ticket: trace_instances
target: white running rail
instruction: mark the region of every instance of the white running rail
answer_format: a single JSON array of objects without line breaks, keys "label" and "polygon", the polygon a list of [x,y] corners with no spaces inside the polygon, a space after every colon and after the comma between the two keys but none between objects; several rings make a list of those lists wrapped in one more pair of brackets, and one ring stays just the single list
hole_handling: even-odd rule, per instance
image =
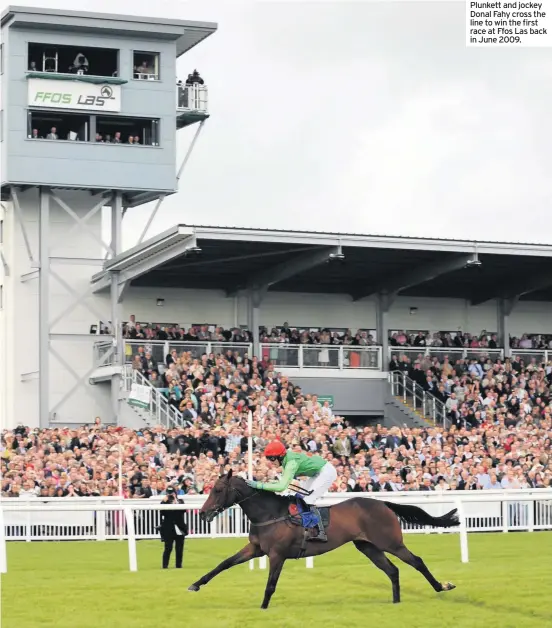
[{"label": "white running rail", "polygon": [[[160,523],[160,510],[184,510],[191,538],[214,538],[247,537],[250,525],[239,507],[233,507],[208,524],[200,520],[199,511],[207,496],[184,496],[185,505],[161,505],[158,497],[147,500],[120,500],[116,498],[3,498],[0,502],[0,573],[6,570],[6,541],[111,540],[109,539],[129,540],[129,562],[131,570],[137,570],[136,539],[158,538],[157,527]],[[403,531],[410,533],[459,533],[462,562],[469,562],[468,532],[496,532],[552,530],[552,489],[528,490],[359,493],[327,493],[319,505],[332,505],[353,497],[373,498],[419,506],[434,516],[441,516],[453,508],[458,508],[461,523],[459,527],[445,530],[412,525],[403,525]]]}]

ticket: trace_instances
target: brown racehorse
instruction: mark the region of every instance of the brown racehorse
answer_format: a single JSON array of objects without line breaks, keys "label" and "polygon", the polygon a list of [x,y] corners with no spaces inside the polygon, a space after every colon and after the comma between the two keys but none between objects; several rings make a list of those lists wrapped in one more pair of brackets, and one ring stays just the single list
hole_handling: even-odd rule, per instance
[{"label": "brown racehorse", "polygon": [[[418,507],[398,504],[367,498],[355,497],[331,507],[330,523],[326,530],[328,540],[324,543],[310,541],[303,555],[308,557],[324,554],[350,542],[379,568],[385,572],[392,582],[393,602],[400,603],[399,569],[385,556],[384,551],[390,553],[418,570],[437,592],[453,590],[455,585],[437,581],[420,558],[409,551],[404,544],[399,519],[408,523],[446,528],[460,525],[454,509],[442,517],[433,517]],[[285,561],[300,557],[304,536],[303,528],[292,523],[289,513],[290,499],[250,488],[241,477],[233,476],[232,471],[218,480],[200,512],[200,518],[210,523],[218,514],[235,504],[239,505],[251,522],[249,542],[241,551],[225,560],[189,587],[188,591],[197,591],[224,570],[264,555],[269,557],[269,575],[261,608],[266,609],[274,592]]]}]

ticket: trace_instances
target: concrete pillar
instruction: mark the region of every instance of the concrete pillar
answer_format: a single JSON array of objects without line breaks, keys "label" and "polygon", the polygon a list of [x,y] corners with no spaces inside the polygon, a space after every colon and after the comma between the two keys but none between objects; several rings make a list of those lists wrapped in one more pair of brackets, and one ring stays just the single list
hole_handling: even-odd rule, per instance
[{"label": "concrete pillar", "polygon": [[504,349],[504,353],[505,357],[511,357],[511,352],[509,340],[510,336],[510,315],[518,299],[513,298],[511,299],[499,298],[497,301],[497,327],[499,343]]},{"label": "concrete pillar", "polygon": [[382,349],[382,370],[387,371],[389,364],[389,312],[395,296],[396,295],[383,292],[377,295],[376,299],[376,321],[378,342],[381,343]]},{"label": "concrete pillar", "polygon": [[[115,271],[111,273],[110,306],[111,304],[111,322],[112,326],[114,350],[115,354],[113,364],[122,368],[125,362],[124,351],[124,345],[122,335],[122,327],[120,297],[119,278],[119,272]],[[122,193],[116,190],[113,194],[111,210],[111,240],[110,240],[113,258],[122,252],[122,218],[123,214],[122,199]],[[111,379],[111,401],[113,417],[113,421],[118,423],[119,409],[119,402],[122,377],[118,374],[114,374]]]},{"label": "concrete pillar", "polygon": [[40,313],[39,322],[39,427],[48,429],[50,421],[50,395],[49,366],[50,340],[50,192],[48,188],[40,187],[39,192],[39,309]]},{"label": "concrete pillar", "polygon": [[251,322],[251,328],[253,339],[253,355],[260,358],[260,341],[259,337],[260,315],[260,306],[262,302],[263,293],[258,290],[252,290],[250,293],[248,303],[249,309],[248,318]]}]

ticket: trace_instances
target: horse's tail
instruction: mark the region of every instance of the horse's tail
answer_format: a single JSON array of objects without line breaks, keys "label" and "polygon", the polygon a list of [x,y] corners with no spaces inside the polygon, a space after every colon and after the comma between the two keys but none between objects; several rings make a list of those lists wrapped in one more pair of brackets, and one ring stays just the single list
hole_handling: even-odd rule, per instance
[{"label": "horse's tail", "polygon": [[385,501],[385,505],[393,511],[403,522],[413,524],[434,526],[435,527],[446,528],[458,526],[460,522],[457,515],[457,509],[452,510],[443,516],[437,517],[432,516],[422,509],[416,506],[399,504]]}]

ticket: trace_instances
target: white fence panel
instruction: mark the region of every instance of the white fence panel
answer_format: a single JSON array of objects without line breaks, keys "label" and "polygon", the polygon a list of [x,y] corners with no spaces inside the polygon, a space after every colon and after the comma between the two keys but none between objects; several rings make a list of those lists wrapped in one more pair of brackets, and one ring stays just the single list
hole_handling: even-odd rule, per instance
[{"label": "white fence panel", "polygon": [[[200,520],[199,511],[207,496],[193,496],[183,505],[159,504],[160,498],[120,501],[116,498],[64,498],[36,499],[5,498],[0,501],[0,573],[6,571],[6,540],[44,541],[49,540],[88,540],[129,539],[129,567],[132,572],[137,570],[136,539],[156,538],[161,510],[184,510],[191,538],[219,538],[248,536],[249,523],[239,507],[234,506],[208,524]],[[538,490],[418,492],[402,493],[326,494],[321,505],[333,505],[352,497],[372,498],[420,506],[434,516],[440,516],[452,508],[458,508],[461,525],[446,532],[459,532],[462,562],[469,562],[467,531],[507,532],[517,530],[552,530],[552,489],[536,489]],[[431,533],[443,533],[445,530],[428,527],[407,525],[402,528],[406,532]]]},{"label": "white fence panel", "polygon": [[[125,500],[121,502],[116,498],[53,498],[41,499],[3,498],[1,502],[4,518],[4,531],[6,540],[78,540],[118,539],[126,536],[127,532],[123,508],[131,507],[137,539],[154,538],[158,536],[157,528],[160,524],[160,497],[144,500]],[[535,530],[552,529],[552,490],[537,489],[533,490],[493,491],[470,491],[379,493],[329,493],[321,500],[320,505],[329,506],[354,497],[381,499],[388,501],[418,505],[434,516],[441,516],[462,502],[467,531],[486,531]],[[207,497],[202,495],[185,497],[183,507],[191,538],[244,537],[248,535],[249,523],[240,507],[234,507],[220,515],[210,524],[200,520],[199,511]],[[402,525],[405,532],[426,532],[434,529],[410,525]]]}]

